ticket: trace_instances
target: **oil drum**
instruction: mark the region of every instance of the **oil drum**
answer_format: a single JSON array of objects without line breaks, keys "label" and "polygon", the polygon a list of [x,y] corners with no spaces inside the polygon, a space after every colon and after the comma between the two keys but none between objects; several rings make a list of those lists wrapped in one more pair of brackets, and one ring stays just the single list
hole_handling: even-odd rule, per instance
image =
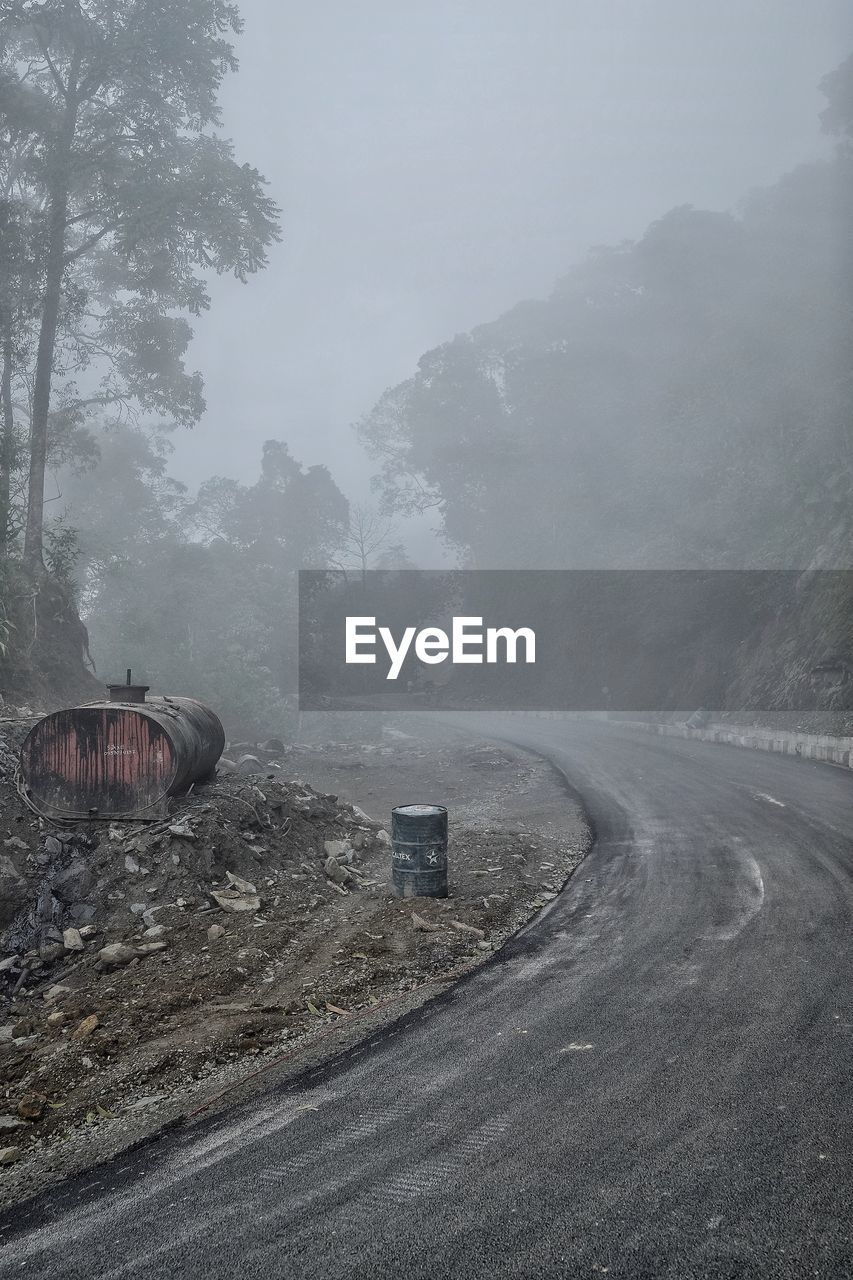
[{"label": "oil drum", "polygon": [[392,878],[393,890],[396,897],[446,897],[448,892],[448,811],[442,806],[427,804],[407,804],[392,809]]}]

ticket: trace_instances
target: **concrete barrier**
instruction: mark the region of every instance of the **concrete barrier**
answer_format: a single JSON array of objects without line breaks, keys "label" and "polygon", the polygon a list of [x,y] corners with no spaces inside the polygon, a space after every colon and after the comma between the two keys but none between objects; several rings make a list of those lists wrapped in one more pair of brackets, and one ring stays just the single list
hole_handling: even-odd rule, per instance
[{"label": "concrete barrier", "polygon": [[703,729],[690,729],[685,725],[609,718],[606,713],[592,713],[587,716],[573,712],[549,711],[511,713],[549,719],[593,719],[649,732],[658,735],[712,742],[830,762],[848,768],[853,768],[853,738],[730,724],[709,726]]}]

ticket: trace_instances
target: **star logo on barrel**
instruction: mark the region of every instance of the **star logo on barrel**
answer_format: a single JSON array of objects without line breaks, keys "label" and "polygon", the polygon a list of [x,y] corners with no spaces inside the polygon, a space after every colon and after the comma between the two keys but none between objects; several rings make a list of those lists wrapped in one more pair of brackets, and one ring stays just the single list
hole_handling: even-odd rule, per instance
[{"label": "star logo on barrel", "polygon": [[430,851],[427,855],[427,860],[430,865],[437,865],[438,861],[438,853],[435,851]]}]

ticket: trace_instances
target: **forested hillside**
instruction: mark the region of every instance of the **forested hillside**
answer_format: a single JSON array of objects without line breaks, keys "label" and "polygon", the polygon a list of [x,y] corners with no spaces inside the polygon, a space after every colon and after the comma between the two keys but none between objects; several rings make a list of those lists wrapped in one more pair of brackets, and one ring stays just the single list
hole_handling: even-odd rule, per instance
[{"label": "forested hillside", "polygon": [[381,465],[381,488],[390,509],[439,509],[444,535],[469,565],[481,567],[748,567],[849,566],[853,512],[853,396],[853,60],[849,59],[821,85],[828,101],[822,124],[839,142],[833,159],[800,167],[770,188],[752,193],[732,213],[675,208],[653,223],[638,242],[597,249],[559,282],[548,300],[528,303],[424,355],[412,379],[389,390],[360,426],[361,436]]},{"label": "forested hillside", "polygon": [[[387,391],[357,429],[380,471],[375,480],[388,516],[350,506],[326,466],[302,467],[286,447],[288,406],[275,413],[254,483],[213,476],[192,493],[169,477],[170,433],[203,420],[203,388],[189,361],[193,318],[207,308],[210,273],[251,277],[279,236],[278,211],[258,174],[218,134],[217,95],[223,76],[237,66],[228,37],[241,29],[233,6],[214,0],[182,0],[179,5],[145,7],[149,25],[137,31],[59,6],[6,5],[0,29],[0,696],[54,703],[89,694],[127,668],[162,691],[191,692],[215,703],[233,731],[279,731],[295,705],[296,569],[410,565],[403,547],[393,545],[393,514],[436,509],[443,536],[464,565],[488,568],[842,567],[850,565],[853,524],[853,240],[853,58],[825,78],[823,125],[836,144],[832,158],[798,168],[728,213],[677,207],[652,224],[638,242],[594,249],[541,301],[528,302],[424,355],[413,378]],[[805,596],[796,645],[783,629],[772,642],[788,655],[778,687],[824,652],[853,649],[847,606],[810,621]]]}]

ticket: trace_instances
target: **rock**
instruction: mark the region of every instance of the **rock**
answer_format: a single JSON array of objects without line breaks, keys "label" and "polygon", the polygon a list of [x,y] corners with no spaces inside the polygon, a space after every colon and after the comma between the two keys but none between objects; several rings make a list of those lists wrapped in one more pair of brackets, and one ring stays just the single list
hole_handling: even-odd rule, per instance
[{"label": "rock", "polygon": [[324,847],[327,858],[331,857],[338,859],[345,857],[349,849],[349,843],[344,840],[324,840]]},{"label": "rock", "polygon": [[63,944],[58,942],[44,945],[39,948],[39,957],[44,963],[49,964],[54,963],[65,956],[65,948]]},{"label": "rock", "polygon": [[20,1129],[24,1127],[24,1121],[15,1116],[9,1115],[0,1115],[0,1135]]},{"label": "rock", "polygon": [[245,753],[238,758],[236,762],[236,767],[239,774],[250,774],[264,771],[263,767],[259,758],[251,753]]},{"label": "rock", "polygon": [[8,855],[0,855],[0,926],[10,924],[14,919],[22,903],[26,893],[26,880],[18,871]]},{"label": "rock", "polygon": [[9,1165],[18,1161],[21,1157],[22,1153],[20,1148],[16,1146],[0,1147],[0,1165]]},{"label": "rock", "polygon": [[474,926],[472,926],[455,919],[451,923],[452,927],[459,931],[473,936],[481,940],[486,936],[484,931]]},{"label": "rock", "polygon": [[158,1104],[165,1099],[167,1095],[163,1093],[155,1093],[157,1094],[145,1095],[126,1105],[123,1110],[127,1112],[135,1112],[147,1109]]},{"label": "rock", "polygon": [[168,832],[173,839],[181,839],[189,841],[193,841],[197,839],[196,833],[189,824],[188,820],[168,826]]},{"label": "rock", "polygon": [[47,1024],[51,1029],[55,1029],[61,1026],[67,1021],[68,1016],[63,1010],[55,1010],[48,1015],[46,1020]]},{"label": "rock", "polygon": [[364,810],[354,804],[352,807],[352,811],[355,817],[363,822],[365,822],[372,826],[376,826],[378,825]]},{"label": "rock", "polygon": [[257,890],[255,885],[229,871],[226,874],[226,879],[229,886],[236,889],[241,893],[249,895],[256,894]]},{"label": "rock", "polygon": [[85,948],[84,941],[80,931],[74,927],[69,927],[63,931],[63,946],[66,951],[77,952],[82,952]]},{"label": "rock", "polygon": [[213,890],[211,895],[222,909],[232,913],[257,912],[261,906],[261,898],[256,894],[242,894],[238,888],[228,888],[220,890]]},{"label": "rock", "polygon": [[79,933],[82,940],[88,940],[96,936],[99,931],[93,924],[85,924],[79,928]]},{"label": "rock", "polygon": [[46,1097],[39,1093],[28,1093],[18,1102],[17,1113],[23,1120],[37,1121],[42,1117],[47,1101]]},{"label": "rock", "polygon": [[91,922],[97,914],[94,906],[87,903],[73,903],[69,909],[69,914],[71,918],[80,929],[83,937],[87,936],[83,931],[82,926],[89,926]]},{"label": "rock", "polygon": [[55,984],[48,989],[44,994],[44,1000],[48,1003],[54,1003],[70,992],[70,988],[61,984]]},{"label": "rock", "polygon": [[99,964],[105,969],[119,968],[130,963],[137,955],[137,950],[133,947],[120,942],[107,945],[100,950],[97,957]]},{"label": "rock", "polygon": [[141,944],[136,949],[138,955],[145,956],[161,952],[169,948],[168,942],[162,941],[153,941]]},{"label": "rock", "polygon": [[333,811],[327,803],[321,799],[314,797],[307,797],[304,801],[294,806],[296,810],[310,820],[320,819],[324,817],[332,817]]},{"label": "rock", "polygon": [[217,924],[212,924],[207,931],[208,941],[213,942],[225,936],[226,932],[225,928],[221,925]]},{"label": "rock", "polygon": [[38,894],[36,906],[36,919],[43,924],[48,924],[62,916],[62,903],[53,894],[49,885],[43,884]]},{"label": "rock", "polygon": [[376,833],[376,842],[384,846],[390,847],[392,843],[389,833],[383,829],[379,829]]},{"label": "rock", "polygon": [[11,1043],[14,1038],[14,1024],[11,1023],[0,1026],[0,1044]]},{"label": "rock", "polygon": [[53,835],[47,835],[44,840],[44,847],[45,853],[52,857],[62,856],[63,851],[63,843]]},{"label": "rock", "polygon": [[124,859],[124,864],[126,871],[132,874],[140,873],[140,865],[132,855],[127,854]]},{"label": "rock", "polygon": [[4,973],[17,968],[20,964],[20,957],[17,955],[11,955],[0,961],[0,974]]},{"label": "rock", "polygon": [[335,857],[329,856],[324,865],[324,869],[326,876],[336,884],[343,886],[350,882],[352,879],[351,873],[344,867],[340,865]]},{"label": "rock", "polygon": [[161,924],[157,924],[149,927],[144,930],[143,937],[149,940],[154,940],[162,938],[168,932],[167,927]]},{"label": "rock", "polygon": [[53,894],[62,902],[68,904],[81,902],[85,901],[94,885],[94,877],[88,866],[79,859],[71,862],[67,868],[54,877],[53,886]]},{"label": "rock", "polygon": [[235,913],[259,911],[261,904],[261,900],[255,885],[229,871],[226,875],[228,887],[221,890],[213,890],[211,895],[214,899],[224,910]]},{"label": "rock", "polygon": [[82,1020],[71,1034],[71,1039],[75,1041],[83,1041],[93,1034],[100,1024],[98,1015],[93,1013]]},{"label": "rock", "polygon": [[415,929],[424,932],[436,932],[440,931],[441,926],[430,922],[416,913],[412,911],[412,922]]},{"label": "rock", "polygon": [[3,841],[4,846],[13,850],[18,850],[24,852],[29,852],[29,846],[24,840],[19,837],[13,836]]}]

